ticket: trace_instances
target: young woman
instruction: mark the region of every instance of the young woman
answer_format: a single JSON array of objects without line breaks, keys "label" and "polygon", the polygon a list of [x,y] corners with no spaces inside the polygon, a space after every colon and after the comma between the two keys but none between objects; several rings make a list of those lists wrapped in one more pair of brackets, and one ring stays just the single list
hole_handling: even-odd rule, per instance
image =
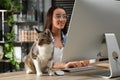
[{"label": "young woman", "polygon": [[89,61],[88,60],[82,61],[76,61],[65,63],[61,63],[62,56],[63,52],[62,52],[63,50],[66,37],[63,31],[64,31],[65,27],[66,29],[67,16],[66,12],[64,8],[59,6],[55,6],[51,7],[48,11],[45,24],[44,29],[44,31],[47,27],[48,28],[51,30],[53,36],[54,46],[54,56],[53,54],[54,63],[53,68],[58,69],[62,69],[66,68],[75,67],[87,66],[89,63]]}]

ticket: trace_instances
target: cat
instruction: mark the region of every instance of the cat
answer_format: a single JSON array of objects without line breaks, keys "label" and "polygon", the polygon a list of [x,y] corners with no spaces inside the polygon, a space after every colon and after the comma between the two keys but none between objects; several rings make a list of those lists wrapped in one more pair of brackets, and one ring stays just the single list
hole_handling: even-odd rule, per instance
[{"label": "cat", "polygon": [[26,62],[24,62],[25,66],[25,69],[27,74],[34,73],[35,73],[39,76],[43,75],[44,72],[47,71],[49,75],[54,75],[54,73],[52,69],[52,67],[53,61],[52,61],[54,49],[52,40],[52,36],[50,35],[52,35],[49,29],[47,29],[44,31],[40,31],[37,29],[35,29],[37,33],[37,37],[38,36],[36,40],[33,44],[30,50],[30,51],[26,57],[24,61]]}]

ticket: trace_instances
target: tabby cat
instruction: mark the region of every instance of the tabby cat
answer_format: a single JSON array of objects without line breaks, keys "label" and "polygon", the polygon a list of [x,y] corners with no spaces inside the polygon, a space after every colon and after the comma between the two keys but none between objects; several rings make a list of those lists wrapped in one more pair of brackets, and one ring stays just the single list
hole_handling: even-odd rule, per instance
[{"label": "tabby cat", "polygon": [[25,65],[26,73],[30,74],[31,73],[35,73],[39,76],[43,75],[44,72],[47,71],[49,75],[54,75],[54,73],[52,69],[52,64],[53,64],[52,60],[53,56],[53,51],[54,47],[53,45],[51,33],[49,29],[47,29],[44,31],[39,31],[38,29],[34,29],[37,31],[37,36],[38,36],[36,40],[33,44],[28,55],[25,57]]}]

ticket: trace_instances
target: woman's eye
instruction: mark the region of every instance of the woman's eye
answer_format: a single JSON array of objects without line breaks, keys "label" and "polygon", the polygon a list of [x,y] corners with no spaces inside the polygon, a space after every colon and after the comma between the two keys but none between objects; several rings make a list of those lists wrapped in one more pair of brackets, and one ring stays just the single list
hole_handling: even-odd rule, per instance
[{"label": "woman's eye", "polygon": [[55,15],[57,16],[55,17],[60,19],[62,17],[59,15]]}]

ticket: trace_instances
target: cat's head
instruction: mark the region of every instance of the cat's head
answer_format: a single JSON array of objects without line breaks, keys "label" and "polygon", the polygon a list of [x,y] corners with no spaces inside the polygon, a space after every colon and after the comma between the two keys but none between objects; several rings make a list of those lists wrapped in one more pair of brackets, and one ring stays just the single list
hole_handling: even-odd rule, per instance
[{"label": "cat's head", "polygon": [[36,40],[37,44],[41,46],[45,44],[51,44],[52,42],[52,35],[49,29],[44,30],[46,31],[41,31],[35,28],[35,29],[37,33],[37,39]]}]

